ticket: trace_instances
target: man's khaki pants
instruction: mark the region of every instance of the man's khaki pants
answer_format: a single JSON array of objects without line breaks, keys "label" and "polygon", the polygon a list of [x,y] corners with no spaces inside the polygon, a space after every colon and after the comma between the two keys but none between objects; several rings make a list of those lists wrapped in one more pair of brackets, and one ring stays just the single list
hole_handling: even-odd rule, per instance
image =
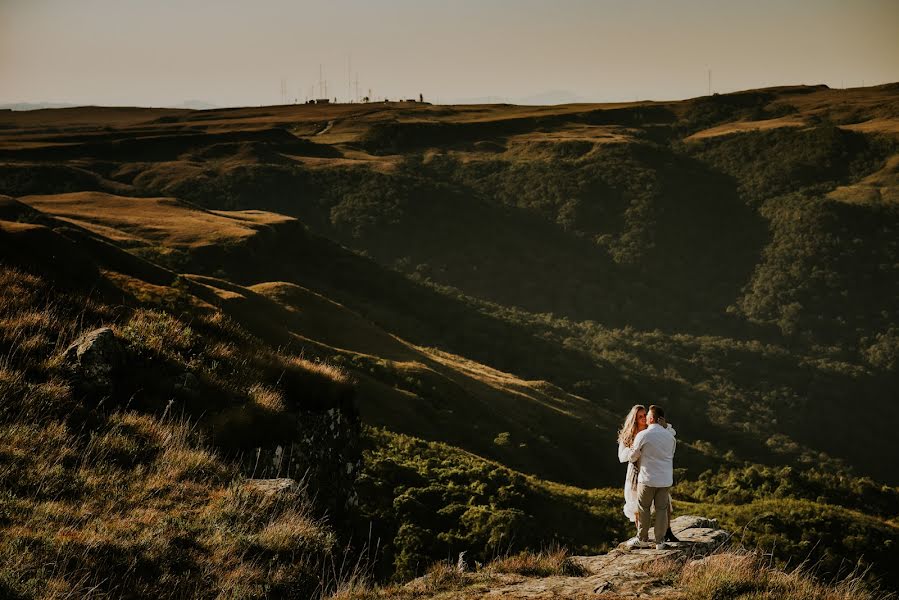
[{"label": "man's khaki pants", "polygon": [[657,544],[663,542],[669,525],[668,518],[669,487],[655,487],[647,486],[641,483],[638,487],[639,518],[640,524],[639,537],[640,541],[648,541],[648,536],[650,520],[650,511],[654,502],[655,510],[654,539]]}]

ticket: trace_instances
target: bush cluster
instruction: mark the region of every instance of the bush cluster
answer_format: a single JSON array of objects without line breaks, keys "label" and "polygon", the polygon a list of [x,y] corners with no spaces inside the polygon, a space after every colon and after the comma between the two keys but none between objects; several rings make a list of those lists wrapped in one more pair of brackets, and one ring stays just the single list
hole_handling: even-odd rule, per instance
[{"label": "bush cluster", "polygon": [[363,471],[358,483],[360,499],[360,529],[378,538],[381,551],[379,573],[403,580],[422,574],[435,561],[464,552],[469,560],[484,564],[492,558],[526,549],[536,550],[552,542],[587,552],[599,552],[622,539],[627,530],[616,490],[587,491],[558,485],[525,476],[495,463],[446,445],[373,429],[368,431]]}]

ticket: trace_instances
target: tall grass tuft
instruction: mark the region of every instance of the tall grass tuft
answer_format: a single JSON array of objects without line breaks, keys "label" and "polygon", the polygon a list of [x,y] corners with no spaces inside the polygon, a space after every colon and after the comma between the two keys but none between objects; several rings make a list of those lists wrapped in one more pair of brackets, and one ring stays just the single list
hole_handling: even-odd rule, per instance
[{"label": "tall grass tuft", "polygon": [[536,552],[524,551],[512,555],[502,556],[489,563],[485,568],[488,572],[517,574],[529,577],[569,576],[581,577],[586,575],[587,571],[580,565],[572,560],[569,552],[566,548],[556,545],[552,545],[547,548]]},{"label": "tall grass tuft", "polygon": [[686,565],[677,581],[689,599],[751,600],[895,600],[895,595],[872,587],[864,578],[864,573],[857,570],[845,577],[829,584],[821,581],[813,575],[814,567],[804,564],[788,572],[773,567],[759,554],[747,551],[731,551],[713,555]]}]

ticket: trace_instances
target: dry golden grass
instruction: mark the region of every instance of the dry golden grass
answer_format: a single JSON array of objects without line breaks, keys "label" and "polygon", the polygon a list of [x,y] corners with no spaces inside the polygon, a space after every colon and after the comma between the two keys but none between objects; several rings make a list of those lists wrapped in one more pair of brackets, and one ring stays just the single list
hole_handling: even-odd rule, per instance
[{"label": "dry golden grass", "polygon": [[484,570],[489,573],[504,573],[517,574],[529,577],[569,576],[578,577],[587,575],[586,570],[580,565],[572,561],[568,549],[558,546],[553,546],[538,552],[521,552],[517,554],[497,558],[486,566]]},{"label": "dry golden grass", "polygon": [[[131,295],[138,301],[144,304],[162,306],[176,306],[179,302],[183,302],[185,298],[183,291],[168,285],[156,285],[135,277],[109,270],[101,270],[103,277],[124,292]],[[195,297],[188,298],[193,306],[209,311],[215,310],[213,306]]]},{"label": "dry golden grass", "polygon": [[837,582],[828,584],[816,580],[805,566],[789,571],[783,571],[772,567],[760,556],[751,552],[727,552],[713,555],[686,565],[677,581],[678,586],[690,599],[747,600],[885,600],[896,597],[891,594],[870,588],[857,572]]},{"label": "dry golden grass", "polygon": [[584,569],[572,561],[566,549],[557,547],[538,552],[526,552],[497,558],[483,567],[479,566],[472,572],[460,566],[458,562],[442,561],[433,564],[423,576],[403,585],[376,585],[365,577],[349,578],[326,600],[373,600],[377,599],[416,600],[424,598],[442,598],[455,600],[480,598],[493,587],[500,585],[512,576],[512,580],[521,581],[521,577],[539,578],[554,576],[566,576],[579,577],[587,575]]},{"label": "dry golden grass", "polygon": [[242,394],[250,405],[269,415],[286,408],[284,392],[273,386],[274,376],[288,372],[317,385],[315,393],[331,394],[350,385],[348,375],[339,369],[280,352],[263,344],[221,313],[204,313],[189,318],[151,309],[113,310],[97,301],[53,292],[40,277],[0,267],[0,462],[0,597],[47,598],[252,598],[267,590],[308,590],[325,585],[322,566],[334,548],[334,533],[314,515],[312,501],[303,490],[275,497],[244,490],[239,467],[208,445],[204,427],[187,417],[142,413],[111,405],[97,408],[76,398],[58,356],[80,331],[109,322],[137,361],[168,365],[178,373],[192,368],[214,394]]},{"label": "dry golden grass", "polygon": [[497,579],[495,575],[487,572],[464,572],[458,569],[456,564],[446,561],[433,564],[424,575],[404,585],[375,585],[364,579],[350,580],[339,587],[327,600],[419,600],[437,598],[447,600],[474,600],[483,596]]},{"label": "dry golden grass", "polygon": [[23,233],[37,229],[41,229],[43,225],[34,225],[30,223],[15,223],[11,221],[0,221],[0,232],[11,234]]},{"label": "dry golden grass", "polygon": [[645,563],[642,567],[647,574],[653,577],[663,581],[669,582],[682,572],[683,566],[683,562],[669,557],[660,557],[655,560]]},{"label": "dry golden grass", "polygon": [[741,121],[728,123],[703,130],[687,137],[684,141],[692,141],[733,134],[754,131],[759,131],[787,127],[802,127],[807,124],[800,118],[793,116],[787,116],[778,118],[756,121]]},{"label": "dry golden grass", "polygon": [[252,538],[254,544],[269,551],[278,553],[285,552],[301,552],[308,547],[324,546],[330,548],[335,544],[333,536],[322,531],[321,524],[311,517],[308,510],[304,511],[292,509],[282,513],[276,517]]},{"label": "dry golden grass", "polygon": [[249,388],[249,394],[255,404],[266,410],[279,413],[286,411],[287,407],[283,392],[261,384],[255,384]]},{"label": "dry golden grass", "polygon": [[0,405],[0,416],[12,419],[29,419],[33,421],[44,415],[72,409],[70,383],[59,373],[62,352],[79,333],[81,324],[111,317],[116,311],[92,299],[80,298],[76,301],[49,288],[39,277],[0,265],[0,395],[4,400]]},{"label": "dry golden grass", "polygon": [[136,346],[170,356],[190,350],[197,342],[197,338],[192,328],[167,312],[151,309],[138,309],[131,316],[127,323],[116,331],[121,337]]},{"label": "dry golden grass", "polygon": [[[435,370],[443,371],[435,366],[447,367],[454,371],[453,376],[471,394],[477,396],[496,396],[491,402],[511,402],[518,405],[517,410],[537,411],[542,412],[547,410],[561,417],[570,417],[588,411],[604,411],[592,405],[587,399],[567,392],[542,380],[525,380],[513,374],[501,371],[484,364],[434,348],[416,347],[425,358],[425,363]],[[605,420],[613,416],[604,412],[587,417]]]},{"label": "dry golden grass", "polygon": [[408,590],[414,593],[420,593],[425,594],[448,590],[457,589],[465,586],[469,580],[464,572],[454,564],[447,561],[444,561],[433,564],[425,575],[406,586]]},{"label": "dry golden grass", "polygon": [[[359,383],[360,413],[370,422],[397,430],[418,432],[423,435],[458,436],[448,441],[472,450],[472,438],[476,436],[492,451],[497,433],[509,430],[516,452],[530,453],[539,461],[556,464],[536,443],[524,449],[522,443],[534,437],[528,431],[542,430],[570,431],[571,423],[615,422],[618,418],[604,407],[541,381],[529,381],[458,355],[431,348],[415,346],[390,334],[351,310],[321,295],[293,283],[274,281],[249,286],[245,294],[257,294],[278,303],[288,313],[281,318],[284,329],[296,333],[295,342],[322,354],[337,355],[341,365],[351,368]],[[310,389],[318,385],[310,377],[319,372],[318,381],[349,385],[348,375],[331,364],[307,360],[293,360],[297,379]],[[416,397],[438,397],[452,403],[454,413],[448,422],[446,413],[433,403],[415,401]],[[515,415],[513,428],[506,419],[501,426],[481,422],[485,415]],[[485,428],[477,432],[467,425],[475,419]],[[480,432],[495,426],[488,438]],[[242,430],[251,425],[249,416]]]},{"label": "dry golden grass", "polygon": [[875,204],[882,203],[886,204],[899,203],[899,155],[894,155],[888,159],[884,167],[852,185],[841,186],[827,194],[828,198],[852,204]]},{"label": "dry golden grass", "polygon": [[233,243],[255,235],[260,227],[293,221],[290,217],[259,211],[206,211],[172,198],[135,198],[96,192],[77,192],[64,194],[21,197],[21,202],[60,219],[80,226],[115,241],[172,247],[192,248]]},{"label": "dry golden grass", "polygon": [[417,354],[408,344],[391,335],[346,307],[322,295],[292,283],[282,282],[266,282],[250,286],[248,289],[278,303],[295,316],[294,326],[296,333],[306,339],[338,349],[359,353],[375,355],[396,360],[413,357]]},{"label": "dry golden grass", "polygon": [[[98,575],[98,598],[110,593],[115,597],[214,597],[240,580],[243,590],[292,581],[303,572],[310,578],[312,566],[333,547],[333,534],[312,515],[308,497],[294,495],[275,499],[243,492],[237,472],[210,450],[197,444],[195,429],[188,424],[129,412],[115,412],[90,435],[77,433],[58,420],[32,425],[0,424],[0,452],[9,459],[0,470],[0,485],[13,496],[0,496],[0,513],[7,516],[0,528],[0,556],[3,584],[36,598],[53,598],[57,588],[80,597],[82,582]],[[153,573],[173,577],[184,559],[207,578],[205,582],[192,576],[170,588]],[[199,550],[185,555],[180,546],[187,543]],[[42,571],[43,564],[55,565],[52,577]],[[44,582],[41,590],[30,590],[31,582]],[[292,563],[272,557],[293,555]]]},{"label": "dry golden grass", "polygon": [[876,118],[853,124],[843,125],[842,128],[865,133],[870,133],[885,134],[894,136],[899,135],[899,118]]},{"label": "dry golden grass", "polygon": [[[856,572],[839,581],[828,583],[819,581],[804,567],[787,572],[769,566],[761,555],[745,551],[727,551],[688,563],[663,557],[645,564],[640,568],[659,582],[675,587],[668,597],[687,600],[895,600],[894,594],[870,588]],[[572,567],[567,552],[559,547],[548,551],[500,557],[474,573],[461,571],[454,563],[444,561],[434,564],[425,575],[405,585],[378,586],[363,578],[349,582],[329,596],[327,600],[362,600],[438,598],[455,599],[482,597],[485,592],[504,583],[502,576],[512,574],[530,578],[541,578],[555,576],[584,576],[588,574],[580,567]],[[602,594],[596,598],[619,598],[614,594]]]},{"label": "dry golden grass", "polygon": [[352,385],[353,379],[348,372],[339,366],[324,362],[318,361],[312,361],[299,356],[290,356],[286,362],[287,366],[294,368],[309,375],[311,377],[319,377],[327,381],[340,385]]}]

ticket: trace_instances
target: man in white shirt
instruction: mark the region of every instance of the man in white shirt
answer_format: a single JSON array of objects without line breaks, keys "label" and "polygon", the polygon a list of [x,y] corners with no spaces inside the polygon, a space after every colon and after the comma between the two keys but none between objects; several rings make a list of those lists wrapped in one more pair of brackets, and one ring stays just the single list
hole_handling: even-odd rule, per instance
[{"label": "man in white shirt", "polygon": [[648,540],[651,507],[655,502],[655,511],[654,534],[657,548],[662,549],[666,547],[664,543],[668,522],[669,489],[673,483],[673,461],[676,445],[675,436],[666,428],[659,424],[658,420],[664,418],[664,412],[660,406],[651,405],[647,412],[648,427],[636,435],[631,447],[629,461],[639,460],[638,489],[639,517],[640,531],[633,547],[650,547]]}]

